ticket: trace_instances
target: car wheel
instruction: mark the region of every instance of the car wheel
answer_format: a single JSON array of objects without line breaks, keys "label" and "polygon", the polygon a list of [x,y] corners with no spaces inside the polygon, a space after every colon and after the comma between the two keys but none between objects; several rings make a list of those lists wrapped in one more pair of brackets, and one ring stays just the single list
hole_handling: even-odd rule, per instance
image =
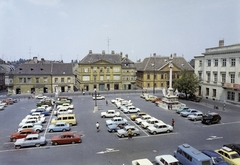
[{"label": "car wheel", "polygon": [[73,142],[72,140],[72,144],[75,144],[74,140]]},{"label": "car wheel", "polygon": [[115,132],[114,128],[112,131],[111,129],[111,132]]},{"label": "car wheel", "polygon": [[124,138],[125,137],[122,133],[121,137]]},{"label": "car wheel", "polygon": [[15,149],[20,149],[21,147],[22,146],[19,145],[15,146]]},{"label": "car wheel", "polygon": [[130,112],[131,111],[126,112],[129,114]]},{"label": "car wheel", "polygon": [[12,138],[14,139],[11,139],[11,142],[16,142],[16,138]]},{"label": "car wheel", "polygon": [[80,143],[83,141],[80,139],[79,142]]},{"label": "car wheel", "polygon": [[34,145],[37,147],[40,147],[40,143],[38,143]]},{"label": "car wheel", "polygon": [[72,127],[72,123],[69,123],[69,126]]},{"label": "car wheel", "polygon": [[194,120],[195,121],[197,121],[196,117]]},{"label": "car wheel", "polygon": [[36,130],[36,131],[39,135],[40,131],[40,130]]},{"label": "car wheel", "polygon": [[169,131],[171,130],[167,130],[167,133],[171,132]]},{"label": "car wheel", "polygon": [[49,129],[49,132],[53,132],[52,128],[50,131]]},{"label": "car wheel", "polygon": [[58,145],[58,143],[56,142],[52,143],[55,145]]},{"label": "car wheel", "polygon": [[107,116],[102,116],[104,118]]},{"label": "car wheel", "polygon": [[133,136],[137,136],[136,132],[135,134],[134,132]]},{"label": "car wheel", "polygon": [[154,130],[153,135],[156,135],[156,132]]}]

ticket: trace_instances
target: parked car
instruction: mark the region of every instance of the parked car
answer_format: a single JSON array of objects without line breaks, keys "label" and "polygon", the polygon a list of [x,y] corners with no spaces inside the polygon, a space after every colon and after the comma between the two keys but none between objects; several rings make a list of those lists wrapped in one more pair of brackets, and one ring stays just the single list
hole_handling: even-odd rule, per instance
[{"label": "parked car", "polygon": [[136,106],[129,106],[123,109],[124,114],[125,113],[136,113],[142,111],[140,109],[135,107]]},{"label": "parked car", "polygon": [[135,121],[135,119],[140,118],[144,115],[149,115],[147,113],[143,112],[139,112],[135,114],[132,114],[130,117],[131,120]]},{"label": "parked car", "polygon": [[167,132],[168,133],[173,131],[173,127],[167,124],[163,123],[155,123],[157,124],[153,124],[155,125],[153,126],[148,127],[148,132],[151,134],[157,135],[155,134],[160,133]]},{"label": "parked car", "polygon": [[186,106],[183,106],[179,108],[176,110],[176,113],[180,114],[181,112],[186,111],[190,108]]},{"label": "parked car", "polygon": [[150,126],[154,126],[155,123],[164,123],[164,122],[155,118],[151,118],[147,120],[142,122],[141,125],[141,127],[145,129],[149,127]]},{"label": "parked car", "polygon": [[6,98],[9,100],[13,102],[13,103],[17,103],[18,102],[17,99],[11,98]]},{"label": "parked car", "polygon": [[39,113],[46,115],[44,116],[49,116],[50,115],[50,111],[48,111],[44,108],[42,107],[38,107],[34,109],[33,108],[30,112],[30,116],[32,113],[39,112],[41,112]]},{"label": "parked car", "polygon": [[202,120],[203,113],[201,112],[197,112],[193,114],[187,116],[188,119],[193,121]]},{"label": "parked car", "polygon": [[154,99],[153,98],[152,103],[158,102],[156,101],[160,101],[161,103],[162,99],[158,97]]},{"label": "parked car", "polygon": [[118,102],[116,102],[116,106],[119,110],[121,106],[130,105],[128,104],[132,105],[132,104],[131,100],[122,100]]},{"label": "parked car", "polygon": [[210,113],[209,113],[205,115],[203,115],[202,119],[202,123],[210,125],[211,124],[215,124],[220,122],[221,121],[221,117],[218,113],[212,112]]},{"label": "parked car", "polygon": [[160,155],[155,157],[155,161],[156,165],[180,165],[179,161],[173,156],[171,155]]},{"label": "parked car", "polygon": [[222,156],[226,162],[232,165],[239,165],[240,163],[240,155],[235,151],[234,151],[231,149],[225,146],[226,147],[223,147],[220,149],[214,151],[216,152]]},{"label": "parked car", "polygon": [[232,149],[234,151],[236,151],[240,156],[240,144],[236,144],[232,143],[234,144],[226,144],[222,146],[225,146]]},{"label": "parked car", "polygon": [[128,123],[125,123],[121,124],[113,124],[106,126],[109,128],[107,128],[109,132],[117,132],[119,130],[124,128],[125,126],[130,125]]},{"label": "parked car", "polygon": [[29,123],[33,123],[35,125],[42,125],[42,122],[40,120],[36,119],[23,119],[23,121],[19,123],[19,127],[20,127],[25,124]]},{"label": "parked car", "polygon": [[119,129],[117,132],[117,136],[123,138],[123,137],[127,137],[128,135],[128,131],[130,128],[132,132],[132,136],[135,136],[140,135],[140,130],[134,126],[126,126],[122,129]]},{"label": "parked car", "polygon": [[121,100],[125,100],[121,98],[117,98],[112,100],[111,99],[111,103],[115,104],[117,102]]},{"label": "parked car", "polygon": [[212,162],[213,165],[229,165],[223,158],[221,155],[212,150],[200,150],[200,151],[211,158]]},{"label": "parked car", "polygon": [[132,165],[153,165],[153,164],[149,159],[145,158],[141,159],[134,160],[132,161]]},{"label": "parked car", "polygon": [[149,115],[144,115],[140,118],[135,119],[135,123],[137,124],[141,124],[142,122],[147,120],[148,119],[153,118]]},{"label": "parked car", "polygon": [[13,103],[13,101],[6,99],[5,99],[1,101],[3,102],[1,103],[6,103],[8,105],[12,105]]},{"label": "parked car", "polygon": [[62,105],[58,105],[57,108],[58,109],[62,108],[63,107],[67,109],[74,109],[74,105],[69,103],[63,103]]},{"label": "parked car", "polygon": [[71,130],[70,125],[65,122],[56,122],[56,124],[51,124],[48,128],[48,132],[50,132],[63,131],[61,132],[70,131]]},{"label": "parked car", "polygon": [[37,120],[42,123],[44,123],[46,120],[47,119],[38,112],[35,113],[31,114],[33,115],[28,115],[21,121],[24,122],[28,120],[33,119]]},{"label": "parked car", "polygon": [[145,100],[147,101],[151,101],[155,99],[156,97],[157,96],[150,95],[146,95]]},{"label": "parked car", "polygon": [[123,124],[127,122],[128,121],[124,118],[120,117],[113,117],[112,119],[106,120],[106,126],[113,124]]},{"label": "parked car", "polygon": [[130,106],[132,106],[132,103],[128,103],[128,104],[125,105],[125,104],[121,106],[120,105],[120,110],[123,111],[123,109],[128,108]]},{"label": "parked car", "polygon": [[32,128],[34,131],[39,133],[43,131],[43,126],[41,125],[35,125],[32,123],[26,123],[28,124],[23,124],[22,126],[18,128],[18,132],[22,131],[24,129],[28,128]]},{"label": "parked car", "polygon": [[0,105],[0,110],[3,110],[5,106],[4,105]]},{"label": "parked car", "polygon": [[116,112],[115,110],[108,110],[105,112],[101,112],[101,117],[104,118],[111,117],[115,117],[120,116],[120,112]]},{"label": "parked car", "polygon": [[68,114],[72,114],[73,112],[74,111],[65,107],[62,107],[60,108],[55,111],[54,110],[54,115]]},{"label": "parked car", "polygon": [[186,116],[191,115],[197,112],[201,112],[195,109],[189,109],[186,111],[184,111],[179,114],[183,117],[188,117]]},{"label": "parked car", "polygon": [[10,136],[10,140],[11,142],[15,142],[17,139],[24,138],[28,135],[31,134],[37,134],[39,133],[35,131],[31,128],[28,128],[24,129],[19,132],[14,133]]},{"label": "parked car", "polygon": [[33,146],[40,147],[42,145],[46,145],[47,142],[45,137],[43,136],[38,135],[40,134],[29,134],[31,135],[27,135],[26,138],[18,139],[16,141],[14,144],[14,145],[16,149],[20,149],[22,147],[28,147]]},{"label": "parked car", "polygon": [[95,95],[97,96],[93,95],[92,98],[93,100],[97,99],[95,100],[105,100],[105,97],[100,95]]},{"label": "parked car", "polygon": [[60,135],[56,136],[54,136],[52,137],[51,140],[52,145],[65,144],[70,144],[81,143],[82,141],[82,139],[80,134],[76,134],[73,132],[65,132]]}]

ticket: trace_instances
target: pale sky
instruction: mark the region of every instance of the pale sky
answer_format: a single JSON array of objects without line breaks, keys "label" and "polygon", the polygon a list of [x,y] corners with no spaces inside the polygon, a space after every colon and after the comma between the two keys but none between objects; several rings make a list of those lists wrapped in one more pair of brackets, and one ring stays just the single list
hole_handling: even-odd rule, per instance
[{"label": "pale sky", "polygon": [[102,53],[102,49],[107,53],[113,50],[118,53],[128,54],[130,59],[135,62],[139,59],[143,59],[155,53],[158,55],[166,56],[175,53],[179,56],[184,56],[187,61],[204,52],[206,48],[217,47],[220,39],[224,39],[226,45],[228,45],[240,43],[240,0],[0,0],[0,48],[1,58],[6,61],[18,60],[19,58],[28,59],[35,57],[42,58],[49,60],[62,60],[67,63],[73,60],[80,60],[87,55],[90,49],[94,53]]}]

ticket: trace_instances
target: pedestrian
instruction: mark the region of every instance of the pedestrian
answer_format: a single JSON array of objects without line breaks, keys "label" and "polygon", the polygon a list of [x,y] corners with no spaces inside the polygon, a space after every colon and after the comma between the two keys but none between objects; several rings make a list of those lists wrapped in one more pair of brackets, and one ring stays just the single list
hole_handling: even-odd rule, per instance
[{"label": "pedestrian", "polygon": [[108,100],[106,100],[106,105],[108,105]]},{"label": "pedestrian", "polygon": [[170,110],[170,104],[168,104],[168,110]]},{"label": "pedestrian", "polygon": [[99,127],[100,127],[99,123],[97,121],[96,126],[97,132],[99,132],[100,131]]},{"label": "pedestrian", "polygon": [[170,106],[170,107],[172,111],[172,103]]},{"label": "pedestrian", "polygon": [[131,139],[132,137],[132,130],[130,129],[128,129],[128,139]]},{"label": "pedestrian", "polygon": [[174,128],[175,121],[176,120],[172,119],[172,127]]}]

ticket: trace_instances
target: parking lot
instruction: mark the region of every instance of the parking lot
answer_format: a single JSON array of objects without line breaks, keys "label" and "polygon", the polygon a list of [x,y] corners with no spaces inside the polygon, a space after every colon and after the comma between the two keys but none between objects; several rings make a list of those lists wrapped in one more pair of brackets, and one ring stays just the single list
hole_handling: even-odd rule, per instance
[{"label": "parking lot", "polygon": [[[73,98],[74,110],[77,120],[77,125],[71,127],[71,131],[82,135],[82,143],[52,146],[50,142],[52,136],[61,134],[61,132],[50,133],[46,131],[50,123],[52,116],[47,116],[44,125],[44,131],[40,134],[45,136],[48,142],[46,146],[40,147],[31,147],[19,149],[14,149],[14,143],[9,141],[9,136],[16,131],[21,120],[34,108],[39,100],[35,99],[22,99],[17,103],[10,105],[0,112],[1,135],[0,142],[0,158],[1,164],[21,164],[25,165],[29,164],[78,164],[91,165],[130,164],[133,159],[147,158],[153,161],[155,156],[163,154],[169,154],[173,155],[174,150],[176,150],[177,146],[184,143],[188,143],[198,149],[216,149],[221,148],[223,144],[234,143],[240,143],[239,139],[240,131],[238,128],[240,125],[240,114],[239,107],[229,108],[224,111],[220,109],[216,110],[202,102],[199,103],[181,100],[182,102],[187,104],[188,107],[197,109],[205,113],[214,111],[220,114],[222,118],[220,124],[208,125],[201,124],[201,121],[192,121],[182,117],[174,111],[161,109],[154,104],[139,97],[139,94],[110,94],[105,96],[108,101],[108,106],[104,100],[97,100],[98,111],[94,111],[95,102],[90,95],[81,95]],[[133,105],[152,116],[161,120],[165,123],[170,125],[173,118],[175,121],[175,126],[173,132],[154,135],[148,133],[147,131],[130,119],[130,114],[124,114],[121,110],[117,109],[115,105],[110,102],[117,97],[132,101]],[[116,133],[109,133],[105,124],[106,118],[101,118],[100,113],[110,109],[116,110],[121,113],[121,117],[126,118],[129,124],[137,127],[140,131],[140,135],[131,139],[125,138],[119,138]],[[96,132],[95,122],[100,123],[100,132]]]}]

